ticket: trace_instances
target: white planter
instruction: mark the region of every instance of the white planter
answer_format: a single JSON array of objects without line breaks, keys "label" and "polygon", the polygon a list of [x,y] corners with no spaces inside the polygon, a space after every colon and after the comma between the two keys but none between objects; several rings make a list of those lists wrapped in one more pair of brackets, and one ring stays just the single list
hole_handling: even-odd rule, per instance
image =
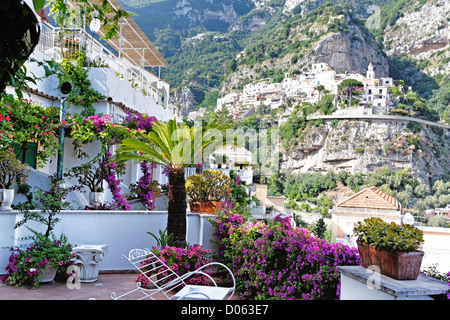
[{"label": "white planter", "polygon": [[49,282],[53,281],[56,275],[57,270],[55,268],[51,267],[47,267],[45,270],[43,275],[40,281],[42,283]]},{"label": "white planter", "polygon": [[89,202],[91,205],[95,204],[99,205],[104,203],[104,192],[90,192],[89,197]]},{"label": "white planter", "polygon": [[0,211],[6,211],[13,210],[11,207],[12,202],[13,204],[14,196],[14,189],[0,189]]}]

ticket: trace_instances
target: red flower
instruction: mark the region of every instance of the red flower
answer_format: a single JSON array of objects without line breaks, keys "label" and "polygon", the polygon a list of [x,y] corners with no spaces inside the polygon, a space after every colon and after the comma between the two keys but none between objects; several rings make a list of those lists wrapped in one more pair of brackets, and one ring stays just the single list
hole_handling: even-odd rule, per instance
[{"label": "red flower", "polygon": [[34,126],[37,128],[40,126],[37,124]]}]

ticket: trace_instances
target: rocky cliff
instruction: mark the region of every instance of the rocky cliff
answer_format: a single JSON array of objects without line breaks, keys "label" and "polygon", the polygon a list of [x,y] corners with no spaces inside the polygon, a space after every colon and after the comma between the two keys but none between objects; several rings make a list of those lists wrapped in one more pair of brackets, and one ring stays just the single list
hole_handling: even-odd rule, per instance
[{"label": "rocky cliff", "polygon": [[427,1],[422,7],[418,5],[408,8],[396,22],[391,26],[387,26],[384,31],[383,40],[387,55],[395,56],[393,55],[409,57],[418,62],[423,61],[424,72],[431,76],[435,76],[439,74],[449,76],[450,74],[450,11],[450,1],[444,0]]},{"label": "rocky cliff", "polygon": [[450,130],[444,131],[434,128],[424,126],[418,133],[413,133],[408,127],[409,122],[391,121],[342,120],[335,122],[327,121],[320,126],[308,125],[302,133],[302,138],[294,143],[284,144],[282,165],[282,169],[297,172],[324,172],[345,170],[350,173],[368,173],[387,165],[394,170],[409,168],[413,176],[417,178],[422,183],[429,183],[431,179],[438,179],[447,172],[450,165]]}]

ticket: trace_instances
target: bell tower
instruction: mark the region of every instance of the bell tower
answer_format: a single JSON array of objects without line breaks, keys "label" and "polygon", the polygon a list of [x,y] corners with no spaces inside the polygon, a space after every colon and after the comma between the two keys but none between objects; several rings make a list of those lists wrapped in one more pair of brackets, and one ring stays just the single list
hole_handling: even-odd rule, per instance
[{"label": "bell tower", "polygon": [[371,80],[375,79],[375,74],[372,63],[370,63],[368,67],[367,74],[366,72],[366,77],[367,79],[371,79]]}]

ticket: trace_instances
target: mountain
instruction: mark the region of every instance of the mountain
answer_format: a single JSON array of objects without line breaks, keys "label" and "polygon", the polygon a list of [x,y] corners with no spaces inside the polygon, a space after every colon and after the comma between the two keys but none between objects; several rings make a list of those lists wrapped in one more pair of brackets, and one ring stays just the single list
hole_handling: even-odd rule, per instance
[{"label": "mountain", "polygon": [[[212,92],[228,92],[233,86],[239,88],[246,82],[263,77],[281,78],[285,72],[295,72],[313,62],[326,62],[338,70],[363,73],[371,61],[378,75],[388,75],[398,80],[403,80],[426,99],[428,104],[437,110],[441,116],[446,112],[450,113],[450,89],[449,78],[450,72],[449,27],[450,15],[449,2],[445,0],[336,0],[332,3],[325,0],[120,0],[125,9],[136,13],[135,21],[160,50],[170,65],[160,73],[174,90],[171,96],[172,102],[187,110],[197,107],[205,100],[205,95]],[[239,53],[246,52],[244,59]]]}]

